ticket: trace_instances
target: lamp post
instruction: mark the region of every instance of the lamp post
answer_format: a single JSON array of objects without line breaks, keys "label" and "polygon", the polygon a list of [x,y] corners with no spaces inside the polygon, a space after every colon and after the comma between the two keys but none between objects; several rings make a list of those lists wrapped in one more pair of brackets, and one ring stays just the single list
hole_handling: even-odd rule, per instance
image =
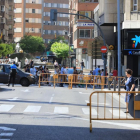
[{"label": "lamp post", "polygon": [[120,0],[117,0],[117,17],[118,31],[118,76],[121,76],[121,36],[120,23]]}]

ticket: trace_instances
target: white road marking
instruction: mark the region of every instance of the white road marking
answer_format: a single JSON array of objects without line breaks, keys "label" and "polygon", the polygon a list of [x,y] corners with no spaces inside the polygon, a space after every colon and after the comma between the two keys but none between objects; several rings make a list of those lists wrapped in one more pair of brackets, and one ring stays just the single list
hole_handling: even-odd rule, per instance
[{"label": "white road marking", "polygon": [[14,135],[12,134],[14,133],[1,133],[0,136],[9,136],[9,137]]},{"label": "white road marking", "polygon": [[[113,116],[119,117],[119,110],[113,110]],[[126,113],[124,113],[121,109],[120,111],[120,117],[126,117]],[[108,110],[111,112],[112,114],[112,110]]]},{"label": "white road marking", "polygon": [[50,104],[52,102],[53,98],[52,96],[49,102]]},{"label": "white road marking", "polygon": [[[87,93],[79,92],[79,94],[86,94],[90,95],[92,93]],[[96,95],[98,94],[93,94],[93,96]]]},{"label": "white road marking", "polygon": [[26,112],[39,112],[41,108],[41,106],[29,106],[23,111]]},{"label": "white road marking", "polygon": [[[105,105],[105,103],[98,103],[100,105]],[[93,102],[91,103],[97,105],[97,103],[98,102]],[[87,100],[84,101],[87,103],[89,103],[89,101]],[[106,105],[109,105],[107,102]]]},{"label": "white road marking", "polygon": [[16,131],[16,129],[5,127],[0,127],[0,129],[4,130],[5,131]]},{"label": "white road marking", "polygon": [[27,89],[25,90],[21,90],[24,92],[31,92]]},{"label": "white road marking", "polygon": [[6,99],[12,101],[19,100],[18,97],[14,97],[13,99]]},{"label": "white road marking", "polygon": [[[89,111],[90,113],[89,108],[82,108],[82,110],[84,114],[89,115]],[[92,109],[92,115],[96,115],[97,117],[97,111],[94,109]]]},{"label": "white road marking", "polygon": [[7,112],[11,110],[15,105],[0,105],[0,112]]},{"label": "white road marking", "polygon": [[55,107],[54,112],[55,113],[60,113],[65,114],[69,112],[69,111],[68,107]]}]

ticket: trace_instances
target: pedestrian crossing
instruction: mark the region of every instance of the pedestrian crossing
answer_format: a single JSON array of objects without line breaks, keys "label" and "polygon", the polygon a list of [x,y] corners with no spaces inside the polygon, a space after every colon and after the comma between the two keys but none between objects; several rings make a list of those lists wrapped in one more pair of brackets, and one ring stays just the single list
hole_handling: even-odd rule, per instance
[{"label": "pedestrian crossing", "polygon": [[[3,104],[1,105],[0,106],[0,113],[6,112],[7,113],[24,113],[22,114],[27,113],[45,113],[49,112],[57,114],[71,114],[76,115],[76,114],[80,115],[84,115],[89,116],[90,111],[89,108],[90,107],[79,107],[65,106],[61,107],[63,106],[54,106],[50,108],[52,109],[48,108],[47,107],[49,106],[41,105],[43,106],[39,105],[41,106],[33,105],[35,106],[31,105],[25,105],[24,107],[20,107],[20,110],[15,107],[19,105]],[[108,113],[106,113],[109,117],[109,115],[112,116],[112,113],[113,113],[114,118],[115,117],[119,117],[119,114],[120,114],[120,117],[124,118],[125,116],[126,118],[126,114],[124,113],[125,109],[124,110],[120,110],[120,113],[119,110],[120,109],[116,110],[118,109],[113,109],[113,112],[112,111],[112,109],[107,109],[106,112]],[[97,114],[97,106],[96,108],[92,108],[91,112],[93,117],[94,116],[105,114],[104,113],[102,108]]]}]

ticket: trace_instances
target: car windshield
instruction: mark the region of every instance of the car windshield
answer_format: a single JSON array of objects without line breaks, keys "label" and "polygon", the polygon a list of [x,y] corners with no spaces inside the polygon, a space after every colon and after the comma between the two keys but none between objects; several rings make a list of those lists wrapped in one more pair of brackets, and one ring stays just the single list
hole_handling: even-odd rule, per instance
[{"label": "car windshield", "polygon": [[[5,71],[6,73],[10,73],[10,65],[5,65]],[[19,71],[25,72],[17,68],[17,73],[21,72]]]}]

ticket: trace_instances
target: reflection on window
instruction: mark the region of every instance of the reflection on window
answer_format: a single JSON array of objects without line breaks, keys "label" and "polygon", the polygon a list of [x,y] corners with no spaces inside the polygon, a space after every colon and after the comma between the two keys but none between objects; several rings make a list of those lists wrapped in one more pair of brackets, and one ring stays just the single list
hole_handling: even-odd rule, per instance
[{"label": "reflection on window", "polygon": [[[79,14],[84,15],[90,18],[91,18],[91,11],[79,11]],[[88,19],[86,17],[80,16],[79,15],[79,19]]]}]

